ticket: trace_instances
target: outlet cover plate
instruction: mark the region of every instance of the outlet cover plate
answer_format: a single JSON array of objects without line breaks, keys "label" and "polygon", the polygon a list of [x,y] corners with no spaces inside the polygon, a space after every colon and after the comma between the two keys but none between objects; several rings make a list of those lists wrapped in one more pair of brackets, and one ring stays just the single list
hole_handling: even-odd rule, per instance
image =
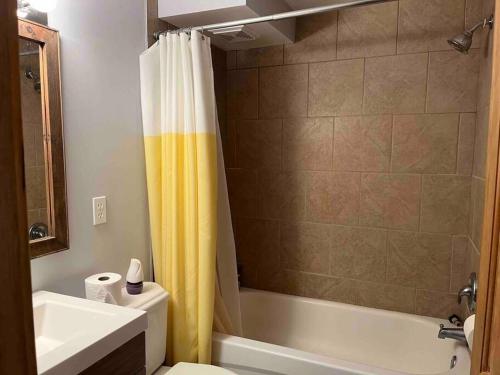
[{"label": "outlet cover plate", "polygon": [[105,195],[100,197],[95,197],[92,199],[93,207],[93,224],[94,226],[106,223],[107,219],[106,210],[106,199]]}]

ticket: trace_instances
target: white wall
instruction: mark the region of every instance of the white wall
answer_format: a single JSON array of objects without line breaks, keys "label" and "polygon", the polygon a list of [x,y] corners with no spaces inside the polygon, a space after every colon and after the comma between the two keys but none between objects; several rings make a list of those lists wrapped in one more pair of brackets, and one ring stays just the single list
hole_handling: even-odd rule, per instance
[{"label": "white wall", "polygon": [[[145,267],[146,277],[149,277],[149,236],[144,157],[140,108],[139,69],[139,55],[146,47],[146,0],[59,0],[56,10],[49,14],[49,26],[60,31],[63,107],[70,250],[32,260],[32,280],[33,290],[46,289],[76,295],[83,295],[83,279],[93,273],[107,271],[125,274],[131,257],[139,257]],[[107,195],[108,222],[104,225],[93,227],[91,197]]]}]

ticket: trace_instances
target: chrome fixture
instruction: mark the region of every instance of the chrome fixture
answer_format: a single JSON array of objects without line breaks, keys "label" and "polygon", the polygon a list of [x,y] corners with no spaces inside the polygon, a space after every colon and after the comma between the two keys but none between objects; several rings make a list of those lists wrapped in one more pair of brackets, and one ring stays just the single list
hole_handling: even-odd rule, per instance
[{"label": "chrome fixture", "polygon": [[445,328],[443,324],[440,324],[440,330],[439,328],[438,338],[443,339],[454,339],[458,341],[466,343],[466,337],[463,328],[450,328],[446,327]]},{"label": "chrome fixture", "polygon": [[476,308],[477,288],[477,277],[475,272],[470,274],[469,280],[469,284],[463,287],[458,293],[458,304],[461,304],[462,298],[467,296],[467,305],[471,313],[475,313]]},{"label": "chrome fixture", "polygon": [[456,50],[464,54],[468,54],[469,49],[471,48],[472,42],[473,34],[478,28],[482,27],[484,30],[487,26],[491,29],[493,26],[494,21],[493,20],[493,15],[488,18],[485,18],[480,22],[475,25],[471,28],[456,36],[452,38],[448,39],[448,43]]},{"label": "chrome fixture", "polygon": [[456,366],[457,362],[457,356],[455,355],[453,356],[452,356],[450,364],[450,369],[452,369]]},{"label": "chrome fixture", "polygon": [[25,77],[30,80],[33,80],[33,87],[34,89],[37,93],[41,93],[41,83],[40,76],[32,71],[31,68],[27,68],[25,71]]},{"label": "chrome fixture", "polygon": [[29,240],[35,240],[47,237],[48,235],[48,227],[46,224],[42,223],[35,223],[30,226],[29,231]]}]

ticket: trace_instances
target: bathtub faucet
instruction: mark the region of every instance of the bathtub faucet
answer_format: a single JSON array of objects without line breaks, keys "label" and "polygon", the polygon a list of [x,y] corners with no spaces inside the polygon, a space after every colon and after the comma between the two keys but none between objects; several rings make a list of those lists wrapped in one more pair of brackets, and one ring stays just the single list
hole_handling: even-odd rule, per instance
[{"label": "bathtub faucet", "polygon": [[450,339],[454,339],[461,342],[465,342],[466,344],[466,337],[463,328],[450,328],[446,327],[445,328],[443,324],[440,324],[440,330],[439,328],[438,338],[443,339],[449,338]]}]

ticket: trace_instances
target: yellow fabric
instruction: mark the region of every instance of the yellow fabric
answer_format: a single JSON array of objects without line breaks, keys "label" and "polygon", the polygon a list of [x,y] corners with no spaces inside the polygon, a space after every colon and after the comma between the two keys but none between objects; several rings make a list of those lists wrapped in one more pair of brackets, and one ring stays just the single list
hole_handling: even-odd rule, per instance
[{"label": "yellow fabric", "polygon": [[216,261],[217,205],[217,154],[216,135],[209,133],[167,133],[161,135],[145,136],[145,148],[154,272],[155,280],[170,293],[168,317],[167,357],[168,363],[187,362],[210,363],[214,301]]}]

